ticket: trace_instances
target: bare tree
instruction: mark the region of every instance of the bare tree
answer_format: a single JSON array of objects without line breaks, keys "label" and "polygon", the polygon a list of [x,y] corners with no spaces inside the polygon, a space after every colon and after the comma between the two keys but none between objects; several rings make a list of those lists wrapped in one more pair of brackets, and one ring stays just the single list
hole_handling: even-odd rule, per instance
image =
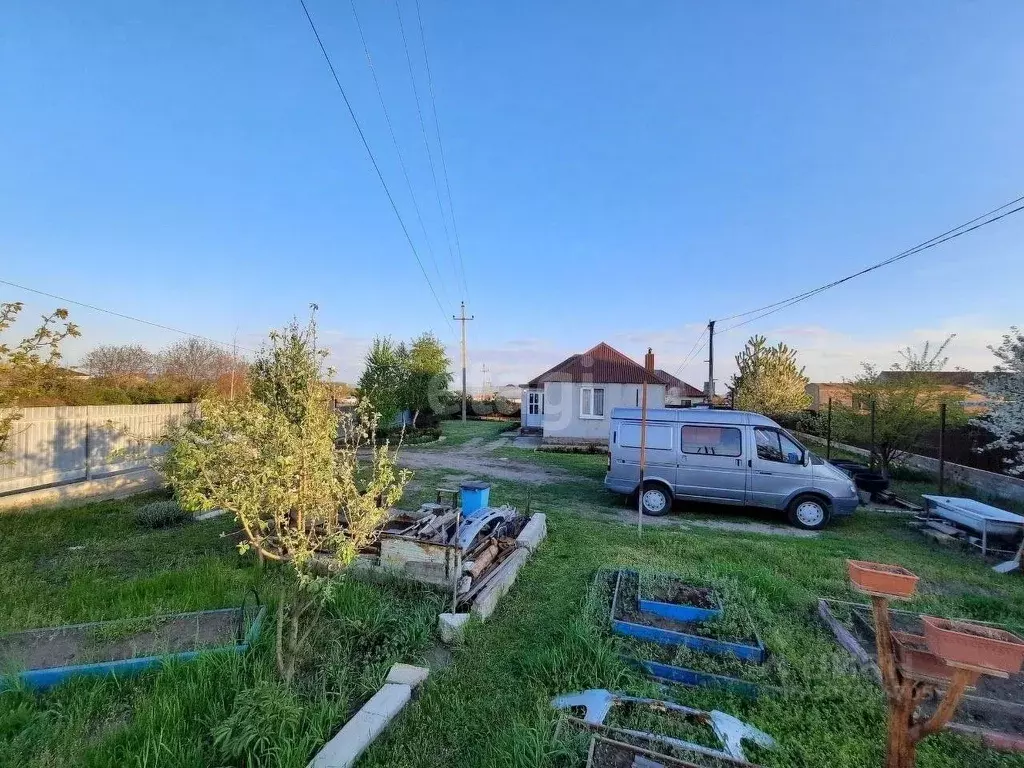
[{"label": "bare tree", "polygon": [[140,345],[127,344],[123,345],[100,345],[89,352],[82,361],[89,375],[113,380],[121,383],[146,378],[154,369],[155,359],[153,354]]},{"label": "bare tree", "polygon": [[234,362],[231,354],[214,343],[198,338],[190,337],[174,343],[159,355],[159,370],[161,375],[182,385],[188,395],[193,398],[200,395],[223,376],[231,372]]}]

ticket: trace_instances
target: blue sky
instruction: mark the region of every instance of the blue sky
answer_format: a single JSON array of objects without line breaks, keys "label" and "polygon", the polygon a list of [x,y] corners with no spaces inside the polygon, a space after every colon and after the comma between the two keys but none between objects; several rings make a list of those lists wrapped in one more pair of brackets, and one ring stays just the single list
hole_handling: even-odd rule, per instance
[{"label": "blue sky", "polygon": [[[880,260],[1024,193],[1024,5],[1017,2],[793,3],[463,3],[420,0],[468,288],[473,384],[485,362],[495,383],[520,382],[603,339],[638,358],[653,345],[661,368],[675,369],[708,319],[760,306]],[[362,350],[375,333],[408,337],[428,328],[454,342],[446,321],[464,292],[443,233],[393,1],[355,1],[433,246],[435,268],[411,204],[347,2],[307,1],[447,312],[436,307],[350,121],[296,0],[255,3],[13,2],[0,8],[0,278],[214,337],[250,345],[315,300],[341,376],[354,378]],[[888,365],[899,347],[957,331],[951,363],[979,369],[993,362],[983,348],[1020,319],[1024,213],[719,338],[720,379],[749,330],[795,345],[814,381],[852,375],[861,359]],[[159,348],[174,334],[72,307],[86,335],[68,349],[70,359],[97,343],[134,341]],[[428,125],[431,119],[414,3],[400,0]],[[0,298],[25,300],[34,313],[55,303],[0,285]],[[703,362],[694,362],[683,376],[700,386]]]}]

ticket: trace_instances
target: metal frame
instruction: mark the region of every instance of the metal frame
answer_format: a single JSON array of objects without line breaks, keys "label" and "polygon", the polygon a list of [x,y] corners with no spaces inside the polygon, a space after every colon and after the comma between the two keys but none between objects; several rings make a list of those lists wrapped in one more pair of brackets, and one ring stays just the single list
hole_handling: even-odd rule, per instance
[{"label": "metal frame", "polygon": [[[98,676],[119,675],[130,676],[169,661],[189,661],[202,654],[223,653],[244,653],[258,637],[267,606],[260,605],[257,597],[258,611],[245,635],[238,633],[238,642],[232,646],[220,646],[198,650],[93,663],[34,669],[0,678],[0,690],[11,687],[18,681],[30,688],[44,690],[77,676]],[[245,600],[241,607],[235,608],[219,609],[163,615],[155,618],[179,618],[229,612],[238,612],[240,616],[240,628],[244,618]],[[75,629],[120,623],[122,620],[92,622],[49,628],[56,630]]]},{"label": "metal frame", "polygon": [[751,627],[757,644],[753,645],[737,642],[718,640],[675,630],[671,630],[615,619],[623,571],[619,570],[617,576],[610,617],[612,630],[620,634],[635,637],[639,639],[666,645],[682,645],[694,650],[721,655],[728,655],[744,660],[762,664],[766,658],[766,650],[755,628]]}]

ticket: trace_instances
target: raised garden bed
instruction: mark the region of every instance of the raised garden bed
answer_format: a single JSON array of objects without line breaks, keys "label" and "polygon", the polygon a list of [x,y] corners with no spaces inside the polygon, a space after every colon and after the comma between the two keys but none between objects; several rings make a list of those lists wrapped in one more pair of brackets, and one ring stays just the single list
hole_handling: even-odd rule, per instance
[{"label": "raised garden bed", "polygon": [[766,650],[751,626],[747,637],[722,637],[722,632],[715,621],[708,624],[693,624],[642,611],[639,605],[639,575],[630,571],[621,571],[617,574],[610,615],[611,625],[614,632],[641,640],[666,645],[680,645],[700,652],[730,656],[747,661],[763,663],[766,657]]},{"label": "raised garden bed", "polygon": [[720,599],[711,588],[696,586],[671,577],[659,575],[640,577],[638,600],[640,612],[685,623],[710,621],[722,617],[722,607]]},{"label": "raised garden bed", "polygon": [[202,653],[223,652],[240,653],[246,650],[258,635],[266,607],[243,607],[112,621],[96,622],[22,631],[0,636],[0,668],[9,674],[0,678],[0,690],[19,681],[32,688],[45,689],[77,676],[132,675],[170,660],[190,660]]},{"label": "raised garden bed", "polygon": [[911,597],[916,590],[918,577],[906,569],[900,566],[853,560],[848,560],[847,565],[849,577],[855,589],[863,594],[904,599]]},{"label": "raised garden bed", "polygon": [[[976,682],[975,687],[964,695],[953,721],[947,728],[972,732],[994,746],[1004,749],[1009,742],[1018,744],[1014,749],[1024,749],[1024,741],[1020,736],[1024,731],[1024,674],[1003,678],[982,675]],[[877,679],[875,632],[869,605],[823,599],[819,601],[819,613],[836,636],[838,642],[852,654],[862,669]],[[925,635],[924,617],[919,613],[889,609],[894,633],[903,633],[920,638]],[[933,709],[936,702],[930,701],[923,704],[926,710]],[[981,625],[1000,630],[1007,629],[996,625]],[[936,678],[935,683],[941,687],[945,682]]]},{"label": "raised garden bed", "polygon": [[615,739],[596,734],[591,741],[586,766],[589,768],[756,768],[754,764],[744,761],[722,759],[696,754],[679,757],[651,749],[639,739],[631,739],[628,734],[617,734]]}]

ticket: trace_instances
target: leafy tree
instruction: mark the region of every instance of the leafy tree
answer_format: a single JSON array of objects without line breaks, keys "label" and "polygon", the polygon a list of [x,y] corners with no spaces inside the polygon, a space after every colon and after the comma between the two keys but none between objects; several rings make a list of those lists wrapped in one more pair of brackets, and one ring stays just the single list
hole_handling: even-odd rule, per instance
[{"label": "leafy tree", "polygon": [[982,379],[978,391],[991,401],[990,411],[984,416],[974,420],[975,425],[984,427],[996,437],[982,448],[986,450],[1003,449],[1012,453],[1004,459],[1009,474],[1024,475],[1024,333],[1014,325],[1003,338],[999,347],[988,347],[1000,361],[994,368],[995,374]]},{"label": "leafy tree", "polygon": [[940,404],[947,403],[947,422],[953,425],[967,421],[957,395],[946,391],[941,381],[934,374],[943,370],[949,361],[944,352],[955,335],[950,335],[942,344],[935,347],[927,341],[919,353],[909,346],[899,352],[901,361],[893,364],[890,371],[881,371],[871,363],[862,363],[862,373],[849,382],[853,406],[834,408],[833,419],[835,432],[847,435],[864,445],[870,441],[870,406],[875,403],[875,447],[883,473],[887,473],[919,444],[928,433],[938,427]]},{"label": "leafy tree", "polygon": [[188,337],[172,344],[158,356],[160,375],[173,381],[183,388],[185,394],[191,399],[195,399],[211,388],[226,374],[230,373],[235,362],[231,354],[216,344],[196,337]]},{"label": "leafy tree", "polygon": [[405,379],[405,389],[403,406],[409,408],[413,414],[412,427],[416,427],[418,418],[421,413],[439,410],[443,399],[442,394],[448,390],[452,380],[452,375],[449,369],[451,362],[443,345],[437,337],[427,331],[413,340],[409,349]]},{"label": "leafy tree", "polygon": [[381,426],[386,429],[393,425],[398,414],[406,405],[408,398],[408,362],[409,354],[404,344],[395,344],[390,337],[375,337],[371,346],[365,357],[365,367],[357,385],[357,389],[360,399],[369,403],[373,410],[378,413]]},{"label": "leafy tree", "polygon": [[765,336],[754,336],[748,340],[743,350],[735,358],[739,373],[732,378],[731,386],[734,408],[766,414],[782,414],[795,412],[807,407],[812,400],[805,390],[809,380],[802,367],[798,367],[796,360],[796,351],[781,342],[775,346],[768,346]]},{"label": "leafy tree", "polygon": [[[287,565],[294,579],[283,579],[277,607],[276,658],[278,671],[286,682],[293,680],[297,659],[330,593],[331,581],[318,558],[327,558],[329,565],[342,567],[352,562],[361,550],[373,542],[408,480],[408,473],[395,467],[395,454],[375,442],[376,416],[364,408],[339,420],[332,407],[329,386],[321,366],[325,351],[317,349],[314,319],[303,329],[294,322],[282,331],[273,333],[251,368],[251,391],[233,401],[209,397],[201,402],[202,417],[177,429],[170,437],[171,446],[161,466],[183,505],[189,508],[224,508],[234,514],[245,536],[239,552],[255,551],[263,559]],[[357,454],[361,449],[365,455],[361,464]]]},{"label": "leafy tree", "polygon": [[[35,332],[15,343],[0,342],[0,458],[6,453],[14,423],[21,418],[18,409],[24,401],[36,395],[62,373],[58,365],[61,358],[60,344],[67,338],[81,336],[78,326],[68,321],[69,314],[67,309],[59,308],[49,315],[44,316]],[[23,308],[22,302],[0,302],[0,336],[12,327]]]},{"label": "leafy tree", "polygon": [[155,356],[140,345],[126,344],[124,345],[101,345],[93,349],[84,357],[83,364],[90,375],[120,383],[127,383],[144,379],[153,371],[155,364]]}]

